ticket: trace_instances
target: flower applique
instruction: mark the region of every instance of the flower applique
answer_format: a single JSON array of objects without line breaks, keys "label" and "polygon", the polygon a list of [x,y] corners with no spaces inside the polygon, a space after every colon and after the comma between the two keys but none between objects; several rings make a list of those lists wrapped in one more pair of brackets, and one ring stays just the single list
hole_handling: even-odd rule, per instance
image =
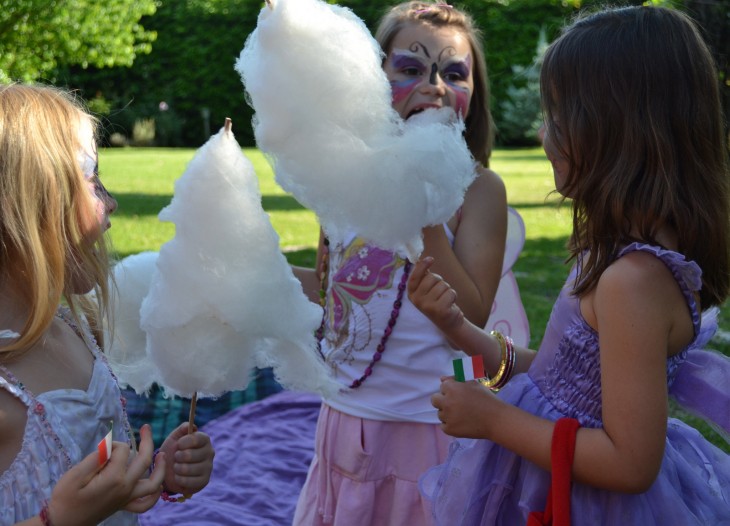
[{"label": "flower applique", "polygon": [[392,284],[395,272],[404,263],[391,252],[366,244],[361,238],[356,238],[344,251],[342,255],[342,264],[333,277],[329,293],[328,301],[329,305],[328,310],[330,329],[339,334],[347,333],[346,323],[352,311],[353,303],[365,306],[379,289],[389,288]]}]

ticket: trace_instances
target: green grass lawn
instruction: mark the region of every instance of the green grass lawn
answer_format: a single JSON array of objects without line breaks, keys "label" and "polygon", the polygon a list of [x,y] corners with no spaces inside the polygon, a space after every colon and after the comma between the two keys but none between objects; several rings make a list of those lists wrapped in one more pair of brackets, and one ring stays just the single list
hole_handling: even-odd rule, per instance
[{"label": "green grass lawn", "polygon": [[[525,222],[527,238],[524,248],[514,269],[530,324],[532,349],[538,347],[554,301],[565,279],[568,269],[565,264],[565,246],[571,227],[569,206],[557,207],[558,197],[550,192],[554,189],[551,168],[541,148],[512,150],[496,150],[493,155],[491,167],[502,176],[507,187],[509,203],[520,212]],[[119,202],[119,208],[112,218],[111,237],[118,258],[145,251],[156,251],[174,236],[174,224],[160,222],[157,217],[159,211],[171,201],[175,183],[195,153],[193,149],[122,148],[100,150],[100,168],[103,182]],[[270,214],[272,225],[279,235],[281,247],[290,262],[298,265],[313,266],[319,226],[314,215],[276,185],[271,168],[262,154],[257,149],[244,149],[245,154],[253,164],[259,179],[263,207]],[[730,356],[730,323],[722,316],[720,333],[713,343],[714,347]],[[683,414],[679,415],[699,428],[715,443],[730,453],[730,447],[703,423]]]}]

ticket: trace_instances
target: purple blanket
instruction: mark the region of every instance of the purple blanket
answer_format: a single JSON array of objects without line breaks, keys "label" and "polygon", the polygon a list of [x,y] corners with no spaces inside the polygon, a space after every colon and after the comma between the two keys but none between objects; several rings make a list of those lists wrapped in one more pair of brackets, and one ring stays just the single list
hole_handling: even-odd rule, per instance
[{"label": "purple blanket", "polygon": [[262,400],[242,406],[208,423],[201,429],[210,436],[216,452],[212,477],[207,487],[184,503],[158,502],[151,510],[140,516],[140,524],[147,526],[214,526],[283,526],[291,524],[298,496],[305,479],[313,453],[316,422],[321,402],[317,394],[283,391]]}]

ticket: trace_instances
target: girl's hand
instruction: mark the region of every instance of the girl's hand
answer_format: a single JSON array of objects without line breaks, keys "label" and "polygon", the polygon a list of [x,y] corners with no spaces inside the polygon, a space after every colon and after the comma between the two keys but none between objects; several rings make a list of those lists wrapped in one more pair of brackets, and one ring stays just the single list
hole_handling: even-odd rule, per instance
[{"label": "girl's hand", "polygon": [[429,256],[419,261],[415,264],[408,281],[408,292],[410,301],[441,330],[446,334],[462,325],[464,318],[464,314],[456,304],[456,291],[445,281],[440,276],[429,271],[435,259]]},{"label": "girl's hand", "polygon": [[188,423],[183,423],[170,434],[164,442],[160,451],[165,453],[168,463],[165,475],[165,487],[168,492],[189,495],[203,489],[209,481],[213,467],[213,459],[215,454],[209,436],[201,432],[188,433]]},{"label": "girl's hand", "polygon": [[110,460],[102,468],[98,464],[98,452],[94,451],[62,476],[54,488],[48,506],[50,519],[54,526],[76,525],[81,526],[97,524],[117,511],[123,509],[140,513],[152,507],[160,496],[166,463],[163,456],[151,474],[147,477],[152,458],[153,445],[150,428],[147,424],[140,429],[141,437],[138,454],[130,461],[131,450],[128,444],[120,442],[113,442]]},{"label": "girl's hand", "polygon": [[440,391],[431,396],[432,405],[438,410],[438,419],[442,422],[441,427],[444,432],[452,436],[464,438],[489,438],[490,423],[492,422],[491,414],[501,403],[491,391],[476,381],[458,382],[451,376],[441,378]]}]

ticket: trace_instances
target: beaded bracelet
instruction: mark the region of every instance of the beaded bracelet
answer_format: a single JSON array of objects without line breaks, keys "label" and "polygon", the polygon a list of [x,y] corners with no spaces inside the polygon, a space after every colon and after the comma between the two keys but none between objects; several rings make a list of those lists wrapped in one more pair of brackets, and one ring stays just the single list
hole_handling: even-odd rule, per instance
[{"label": "beaded bracelet", "polygon": [[[181,503],[191,498],[192,495],[182,495],[178,497],[174,497],[168,492],[163,490],[160,497],[163,501],[170,502],[179,502]],[[155,460],[157,455],[160,451],[159,447],[153,453],[152,458],[152,462],[149,469],[150,475],[154,469],[155,465]]]},{"label": "beaded bracelet", "polygon": [[494,337],[498,342],[500,347],[501,362],[498,371],[494,377],[479,381],[487,387],[496,392],[505,385],[511,376],[514,369],[516,355],[512,339],[504,335],[497,331],[491,331],[490,335]]},{"label": "beaded bracelet", "polygon": [[164,491],[163,491],[160,496],[163,501],[170,502],[174,502],[181,503],[191,498],[191,495],[182,495],[178,497],[174,497],[169,494],[168,492]]},{"label": "beaded bracelet", "polygon": [[51,520],[50,521],[49,508],[48,503],[44,503],[44,504],[40,511],[39,516],[41,522],[43,526],[53,526]]}]

